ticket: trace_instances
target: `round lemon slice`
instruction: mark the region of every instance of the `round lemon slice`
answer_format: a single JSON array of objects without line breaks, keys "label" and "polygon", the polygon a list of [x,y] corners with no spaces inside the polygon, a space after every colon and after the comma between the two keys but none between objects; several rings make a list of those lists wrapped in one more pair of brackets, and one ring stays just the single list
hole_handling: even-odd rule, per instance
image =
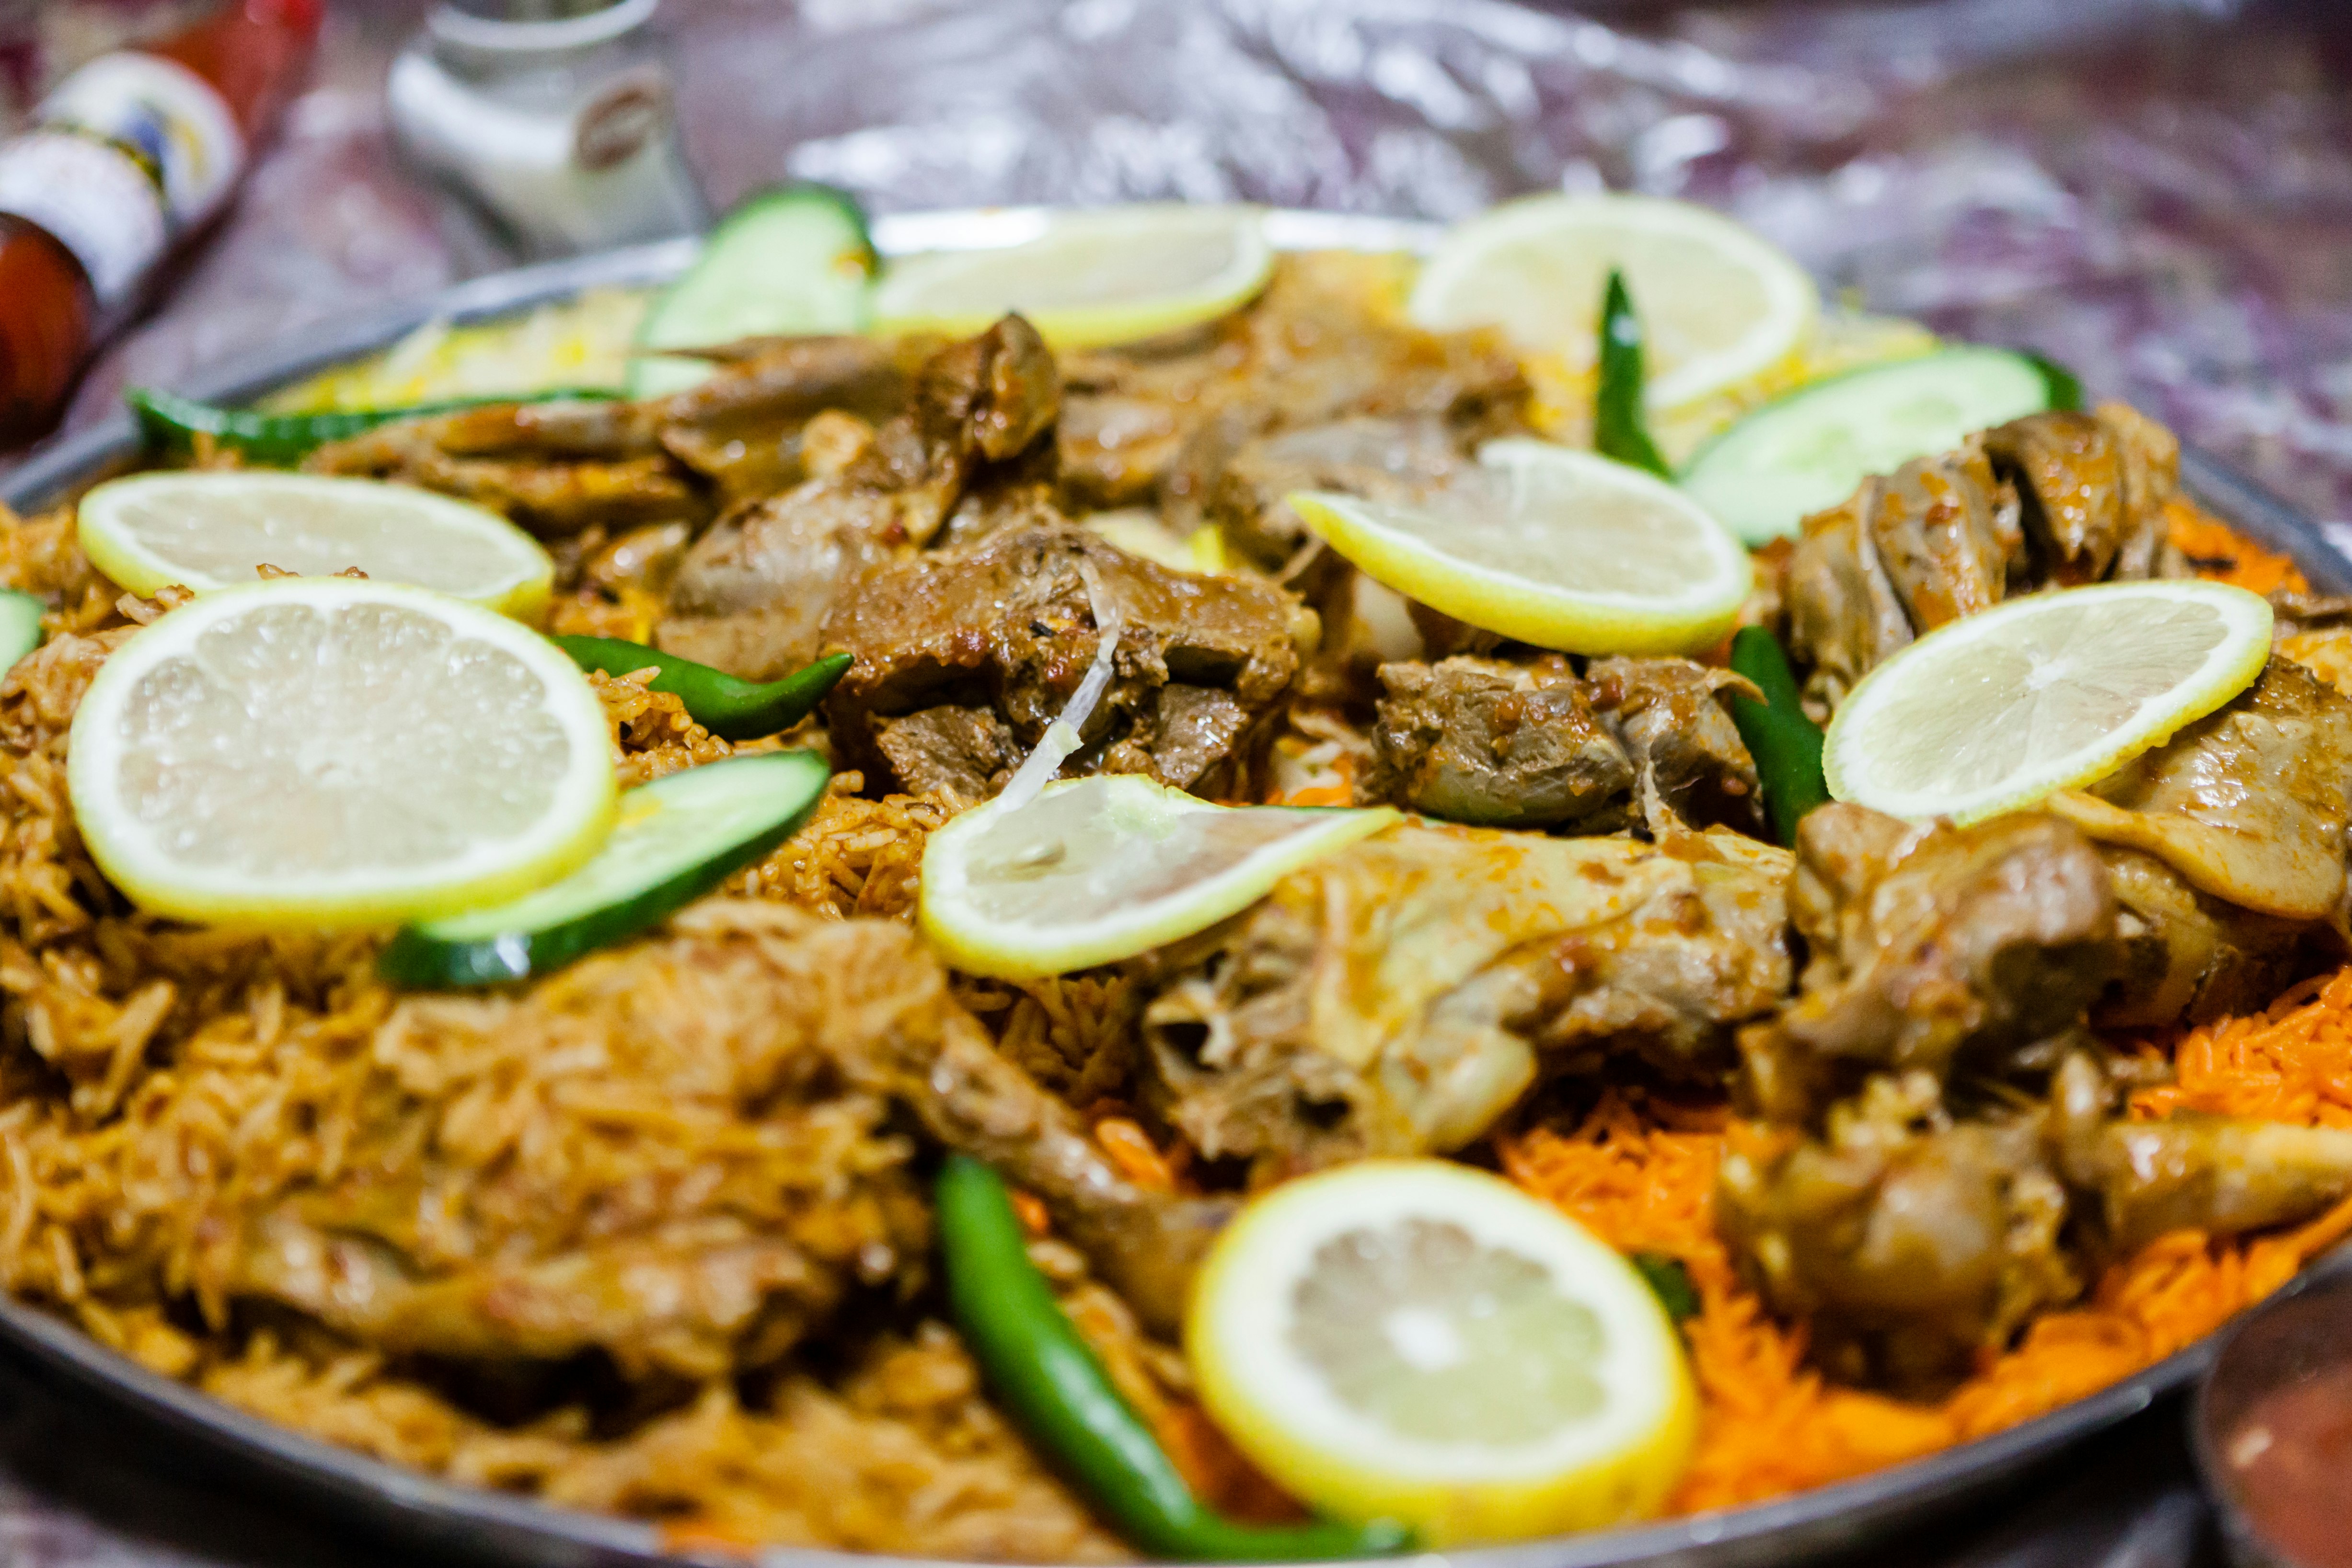
[{"label": "round lemon slice", "polygon": [[1250,300],[1265,285],[1275,261],[1257,208],[1211,205],[1147,204],[1034,214],[1034,229],[1011,244],[981,249],[929,252],[891,263],[874,298],[876,326],[885,333],[929,331],[960,336],[978,332],[1009,311],[1021,311],[1055,346],[1085,346],[1140,340],[1224,315]]},{"label": "round lemon slice", "polygon": [[592,856],[610,828],[616,794],[606,719],[588,679],[555,645],[505,617],[418,588],[348,579],[304,577],[223,590],[172,611],[112,653],[87,691],[72,723],[68,781],[79,826],[101,870],[144,909],[187,919],[277,928],[352,926],[446,914],[515,896],[562,875]]},{"label": "round lemon slice", "polygon": [[2024,597],[1938,628],[1880,664],[1845,698],[1823,743],[1826,782],[1832,795],[1912,820],[1945,816],[1964,824],[2029,805],[2053,792],[2091,783],[2230,700],[2258,677],[2269,658],[2273,616],[2265,599],[2242,589],[2208,582],[2157,581],[2105,584]]},{"label": "round lemon slice", "polygon": [[1419,503],[1376,502],[1333,492],[1300,492],[1286,498],[1315,531],[1376,582],[1467,624],[1543,647],[1586,654],[1681,654],[1711,647],[1729,632],[1753,582],[1749,555],[1715,518],[1676,488],[1635,468],[1585,452],[1532,439],[1508,437],[1482,447],[1477,465]]},{"label": "round lemon slice", "polygon": [[78,534],[86,555],[111,580],[142,595],[178,584],[201,595],[255,582],[257,566],[266,563],[302,576],[331,576],[355,567],[372,579],[425,587],[520,618],[535,618],[547,605],[553,569],[549,554],[530,535],[494,512],[422,489],[369,480],[257,470],[156,472],[103,483],[85,495],[78,507]]},{"label": "round lemon slice", "polygon": [[958,816],[929,837],[921,866],[919,928],[950,963],[970,973],[1008,979],[1038,978],[1127,958],[1196,932],[1249,906],[1291,871],[1400,820],[1391,808],[1222,807],[1138,775],[1104,775],[1048,784],[1032,801],[1008,807],[994,802]]},{"label": "round lemon slice", "polygon": [[1422,270],[1407,308],[1415,322],[1440,330],[1496,324],[1525,352],[1546,355],[1581,374],[1595,363],[1603,288],[1612,268],[1622,270],[1645,331],[1647,405],[1666,411],[1741,385],[1766,374],[1802,350],[1819,314],[1818,290],[1796,261],[1739,225],[1708,209],[1671,200],[1620,195],[1536,196],[1501,205],[1451,229]]},{"label": "round lemon slice", "polygon": [[1657,1512],[1686,1461],[1695,1435],[1696,1399],[1679,1342],[1653,1292],[1624,1259],[1559,1212],[1494,1176],[1447,1161],[1365,1161],[1280,1186],[1250,1205],[1215,1243],[1196,1285],[1184,1338],[1203,1404],[1234,1442],[1270,1476],[1318,1510],[1344,1521],[1399,1518],[1435,1547],[1617,1524]]}]

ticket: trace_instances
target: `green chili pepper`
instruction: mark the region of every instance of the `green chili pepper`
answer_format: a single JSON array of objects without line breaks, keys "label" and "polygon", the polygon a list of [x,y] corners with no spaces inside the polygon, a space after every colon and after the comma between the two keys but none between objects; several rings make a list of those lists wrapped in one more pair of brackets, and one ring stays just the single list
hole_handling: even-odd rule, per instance
[{"label": "green chili pepper", "polygon": [[1702,1305],[1683,1262],[1666,1254],[1644,1250],[1631,1254],[1629,1261],[1650,1287],[1672,1321],[1678,1324],[1698,1313]]},{"label": "green chili pepper", "polygon": [[2043,355],[2029,351],[2019,351],[2040,373],[2047,388],[2049,405],[2053,409],[2072,411],[2080,410],[2084,405],[2084,392],[2078,378],[2068,368]]},{"label": "green chili pepper", "polygon": [[732,741],[754,739],[780,732],[803,720],[820,702],[854,662],[851,655],[838,654],[816,661],[775,682],[749,682],[710,667],[627,640],[560,635],[551,639],[583,668],[617,677],[651,667],[658,669],[649,689],[678,695],[691,718],[718,736]]},{"label": "green chili pepper", "polygon": [[1598,384],[1595,403],[1594,447],[1602,455],[1671,480],[1674,475],[1648,433],[1643,404],[1645,370],[1643,330],[1621,272],[1612,268],[1605,292],[1600,335]]},{"label": "green chili pepper", "polygon": [[1743,627],[1733,639],[1730,662],[1734,671],[1748,678],[1766,695],[1764,703],[1736,694],[1730,700],[1731,715],[1756,763],[1766,808],[1777,837],[1783,845],[1793,845],[1800,819],[1830,799],[1822,772],[1823,732],[1803,712],[1794,675],[1777,640],[1762,626]]},{"label": "green chili pepper", "polygon": [[483,396],[445,400],[389,408],[284,415],[218,406],[157,389],[131,388],[125,397],[149,443],[163,449],[184,449],[200,434],[265,464],[293,463],[320,445],[355,436],[387,423],[502,404],[608,400],[614,395],[593,389],[567,389],[521,396]]},{"label": "green chili pepper", "polygon": [[1285,1527],[1245,1526],[1224,1519],[1200,1504],[1149,1429],[1121,1397],[1027,1257],[1025,1240],[1003,1182],[986,1163],[951,1153],[940,1172],[937,1188],[939,1226],[948,1297],[961,1332],[1001,1404],[1027,1436],[1073,1479],[1099,1511],[1144,1551],[1168,1558],[1264,1563],[1355,1557],[1403,1551],[1411,1545],[1410,1531],[1387,1521],[1354,1527],[1328,1521]]}]

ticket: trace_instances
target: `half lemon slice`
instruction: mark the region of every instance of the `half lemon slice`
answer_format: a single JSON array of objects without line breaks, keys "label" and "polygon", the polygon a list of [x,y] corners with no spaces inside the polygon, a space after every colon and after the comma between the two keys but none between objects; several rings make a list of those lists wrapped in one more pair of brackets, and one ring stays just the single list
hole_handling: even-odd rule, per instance
[{"label": "half lemon slice", "polygon": [[534,618],[547,605],[553,569],[550,556],[530,535],[494,512],[425,490],[372,480],[257,470],[156,472],[103,483],[83,497],[77,510],[78,531],[84,552],[110,579],[142,595],[177,584],[200,594],[251,584],[265,563],[299,576],[332,576],[355,567],[373,580],[423,586],[518,618]]},{"label": "half lemon slice", "polygon": [[1478,464],[1418,502],[1391,504],[1323,490],[1296,493],[1286,499],[1318,535],[1375,581],[1468,625],[1544,647],[1592,655],[1685,653],[1708,647],[1728,634],[1753,582],[1748,553],[1713,516],[1671,484],[1595,454],[1516,437],[1488,443],[1478,452]]},{"label": "half lemon slice", "polygon": [[447,913],[514,896],[562,875],[593,854],[610,827],[616,792],[604,711],[586,678],[558,647],[508,618],[418,588],[347,579],[307,577],[227,589],[174,609],[111,653],[72,721],[68,781],[79,826],[101,870],[142,908],[180,918],[280,928],[350,926]]},{"label": "half lemon slice", "polygon": [[1557,1211],[1496,1177],[1447,1161],[1362,1162],[1283,1185],[1252,1203],[1215,1243],[1197,1283],[1184,1338],[1203,1404],[1234,1442],[1270,1476],[1319,1510],[1346,1521],[1399,1518],[1433,1546],[1522,1538],[1641,1519],[1659,1510],[1690,1455],[1696,1402],[1679,1342],[1652,1290],[1623,1258]]},{"label": "half lemon slice", "polygon": [[1823,747],[1826,781],[1832,795],[1907,819],[1947,816],[1965,824],[2029,805],[2057,790],[2090,784],[2231,700],[2259,676],[2269,658],[2273,614],[2265,599],[2241,588],[2209,582],[2154,581],[2098,585],[2023,597],[1940,627],[1879,664],[1846,698],[1829,728]]},{"label": "half lemon slice", "polygon": [[987,248],[929,252],[893,262],[875,296],[876,325],[883,333],[937,332],[959,337],[981,331],[1007,312],[1020,311],[1055,346],[1085,346],[1141,340],[1227,314],[1257,295],[1272,270],[1274,257],[1255,207],[1187,204],[1147,204],[1019,216],[1027,230],[1013,242]]},{"label": "half lemon slice", "polygon": [[1417,323],[1442,331],[1496,324],[1524,351],[1553,358],[1575,374],[1591,370],[1597,351],[1597,327],[1608,273],[1621,269],[1643,325],[1646,356],[1645,402],[1654,409],[1673,409],[1758,380],[1801,352],[1819,314],[1818,292],[1810,276],[1790,258],[1738,223],[1702,206],[1652,197],[1602,195],[1536,196],[1504,204],[1452,228],[1427,261],[1411,297],[1408,312]]},{"label": "half lemon slice", "polygon": [[955,818],[929,837],[921,868],[919,921],[926,937],[956,968],[1009,980],[1036,978],[1124,959],[1205,929],[1255,902],[1284,875],[1401,819],[1395,810],[1217,805],[1138,775],[1105,775],[1051,784],[1025,805],[991,803]]}]

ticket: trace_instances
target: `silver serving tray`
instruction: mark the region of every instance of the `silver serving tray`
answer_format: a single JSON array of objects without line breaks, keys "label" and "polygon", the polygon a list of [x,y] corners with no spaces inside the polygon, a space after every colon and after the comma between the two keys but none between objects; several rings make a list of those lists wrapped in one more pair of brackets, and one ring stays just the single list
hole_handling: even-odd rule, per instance
[{"label": "silver serving tray", "polygon": [[[49,1314],[0,1295],[0,1352],[46,1382],[136,1419],[239,1478],[420,1552],[448,1552],[534,1568],[677,1563],[654,1526],[541,1505],[506,1494],[449,1483],[362,1456],[273,1424],[134,1364]],[[2095,1394],[2015,1428],[1909,1464],[1769,1503],[1635,1528],[1424,1555],[1420,1562],[1482,1568],[1736,1568],[1858,1549],[1967,1506],[2185,1387],[2205,1370],[2213,1351],[2210,1338]],[[427,321],[480,321],[565,298],[590,287],[655,285],[671,279],[692,260],[696,242],[677,239],[502,272],[240,357],[176,390],[219,402],[255,398],[316,371],[383,348]],[[2352,567],[2311,521],[2220,462],[2190,450],[2181,459],[2185,487],[2202,504],[2263,544],[2291,555],[2319,591],[2352,594]],[[0,503],[25,513],[55,504],[139,456],[139,437],[127,414],[48,446],[0,481]],[[1036,228],[1044,209],[1007,207],[885,216],[873,227],[885,255],[1016,243]],[[1279,209],[1267,215],[1270,236],[1281,249],[1425,250],[1439,231],[1427,223]],[[868,1568],[929,1561],[781,1547],[759,1554],[762,1568]]]}]

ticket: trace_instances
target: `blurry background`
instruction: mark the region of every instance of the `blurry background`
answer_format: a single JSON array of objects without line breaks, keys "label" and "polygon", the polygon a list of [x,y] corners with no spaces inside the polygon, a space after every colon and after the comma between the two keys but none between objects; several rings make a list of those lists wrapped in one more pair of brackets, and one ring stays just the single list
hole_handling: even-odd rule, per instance
[{"label": "blurry background", "polygon": [[[2125,395],[2329,521],[2352,518],[2352,8],[2331,0],[1918,0],[1912,4],[1538,5],[1458,0],[667,0],[658,24],[674,51],[689,160],[715,204],[787,174],[840,183],[878,208],[1153,196],[1224,198],[1450,218],[1522,189],[1621,187],[1693,197],[1730,208],[1874,310],[1915,315],[1952,335],[2032,346],[2074,366],[2095,394]],[[487,235],[400,169],[385,132],[383,71],[425,10],[419,0],[348,0],[333,5],[318,74],[227,226],[171,283],[162,312],[112,350],[79,400],[77,420],[104,412],[126,378],[171,384],[195,367],[317,321],[509,263]],[[163,27],[202,9],[201,0],[0,0],[0,110],[17,112],[41,83],[126,35]]]},{"label": "blurry background", "polygon": [[[1916,4],[1530,5],[1468,0],[666,0],[658,24],[674,53],[688,158],[714,204],[791,174],[844,184],[877,208],[1157,196],[1224,198],[1448,218],[1524,189],[1625,187],[1726,206],[1872,310],[1911,315],[1950,335],[2033,347],[2074,367],[2095,395],[2125,396],[2352,536],[2352,6],[2331,0],[1916,0]],[[510,264],[488,233],[400,168],[386,133],[383,78],[425,10],[419,0],[335,2],[316,75],[226,226],[168,280],[161,309],[109,351],[77,400],[74,423],[104,415],[129,380],[163,384],[304,326]],[[87,1568],[354,1560],[364,1544],[212,1496],[204,1481],[133,1457],[0,1375],[0,1562],[11,1568]],[[2201,1512],[2179,1471],[2176,1414],[2161,1410],[2067,1479],[2053,1500],[1934,1545],[1952,1563],[2180,1563],[2200,1549]],[[10,120],[62,71],[126,37],[163,30],[204,10],[203,0],[0,0],[0,121]]]}]

